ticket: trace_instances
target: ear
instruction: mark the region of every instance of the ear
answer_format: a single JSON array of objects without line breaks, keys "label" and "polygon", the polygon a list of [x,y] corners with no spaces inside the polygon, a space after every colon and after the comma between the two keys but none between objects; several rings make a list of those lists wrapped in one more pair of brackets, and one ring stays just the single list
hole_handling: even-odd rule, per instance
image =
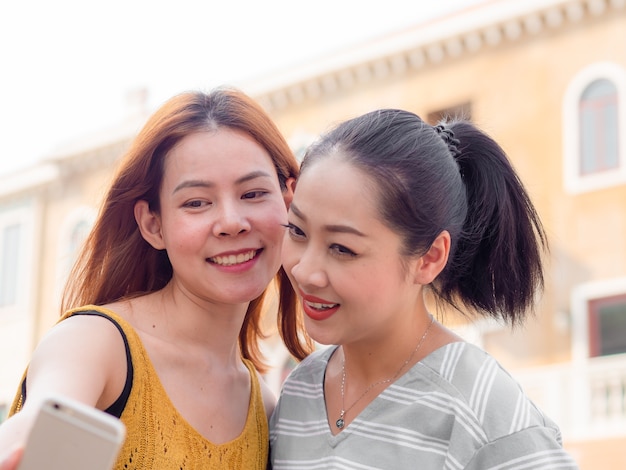
[{"label": "ear", "polygon": [[293,199],[293,197],[296,185],[296,179],[292,177],[291,177],[286,180],[285,186],[286,184],[286,188],[287,189],[283,190],[283,196],[287,209],[289,209],[289,207]]},{"label": "ear", "polygon": [[166,249],[162,234],[161,227],[161,219],[157,214],[150,210],[148,202],[144,200],[140,200],[135,203],[134,210],[134,215],[142,237],[154,248],[158,250]]},{"label": "ear", "polygon": [[413,279],[415,283],[423,285],[430,284],[439,274],[444,268],[448,259],[450,248],[450,233],[444,230],[439,234],[430,247],[428,251],[417,260]]}]

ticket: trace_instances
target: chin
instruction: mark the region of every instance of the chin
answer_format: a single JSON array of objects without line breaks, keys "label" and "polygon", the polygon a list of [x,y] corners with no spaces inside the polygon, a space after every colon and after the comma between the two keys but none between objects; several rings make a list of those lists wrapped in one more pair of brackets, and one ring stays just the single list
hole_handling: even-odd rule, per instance
[{"label": "chin", "polygon": [[264,291],[266,290],[267,286],[263,286],[262,288],[251,290],[245,295],[243,300],[241,301],[244,302],[250,302],[256,299],[262,295],[263,295]]},{"label": "chin", "polygon": [[328,346],[332,345],[339,344],[339,338],[338,338],[325,328],[323,330],[316,325],[311,325],[311,322],[305,319],[305,328],[309,336],[317,343],[324,346]]}]

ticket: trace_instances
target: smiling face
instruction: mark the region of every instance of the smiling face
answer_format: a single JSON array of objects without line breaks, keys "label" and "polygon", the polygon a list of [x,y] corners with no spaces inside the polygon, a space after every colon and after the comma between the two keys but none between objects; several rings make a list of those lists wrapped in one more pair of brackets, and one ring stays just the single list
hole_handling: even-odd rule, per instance
[{"label": "smiling face", "polygon": [[245,133],[223,128],[216,131],[194,133],[185,137],[167,154],[162,185],[160,192],[160,213],[153,214],[147,239],[156,249],[165,249],[173,267],[172,285],[194,298],[211,302],[228,303],[247,302],[259,296],[280,268],[280,248],[284,232],[282,225],[286,222],[286,206],[272,159],[265,149]]},{"label": "smiling face", "polygon": [[298,181],[288,216],[290,227],[283,244],[283,265],[296,289],[302,297],[305,314],[305,325],[312,338],[323,344],[344,344],[383,335],[402,324],[418,302],[420,288],[411,280],[412,262],[401,258],[402,239],[382,222],[376,204],[377,192],[374,185],[359,169],[340,159],[329,157],[315,162],[302,173]]}]

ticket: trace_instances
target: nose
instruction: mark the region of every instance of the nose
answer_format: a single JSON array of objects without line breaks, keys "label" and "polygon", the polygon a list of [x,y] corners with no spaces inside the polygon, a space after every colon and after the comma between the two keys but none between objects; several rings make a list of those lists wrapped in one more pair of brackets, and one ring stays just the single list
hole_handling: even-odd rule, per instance
[{"label": "nose", "polygon": [[300,258],[295,260],[295,262],[291,268],[290,272],[297,284],[305,288],[310,287],[321,288],[326,287],[329,283],[328,275],[323,266],[322,257],[314,253],[313,250],[308,249],[301,252]]},{"label": "nose", "polygon": [[215,218],[212,229],[215,236],[219,237],[232,236],[251,231],[251,225],[246,212],[235,203],[227,202],[223,201],[220,205],[215,208]]}]

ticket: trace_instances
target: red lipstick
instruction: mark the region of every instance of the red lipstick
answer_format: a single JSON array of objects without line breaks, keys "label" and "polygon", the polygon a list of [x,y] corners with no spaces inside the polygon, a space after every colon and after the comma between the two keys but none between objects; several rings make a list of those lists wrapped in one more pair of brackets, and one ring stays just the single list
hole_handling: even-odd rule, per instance
[{"label": "red lipstick", "polygon": [[333,315],[339,308],[340,304],[328,301],[320,298],[305,294],[300,290],[299,292],[302,298],[303,309],[306,315],[313,320],[318,321],[322,321],[327,319]]}]

